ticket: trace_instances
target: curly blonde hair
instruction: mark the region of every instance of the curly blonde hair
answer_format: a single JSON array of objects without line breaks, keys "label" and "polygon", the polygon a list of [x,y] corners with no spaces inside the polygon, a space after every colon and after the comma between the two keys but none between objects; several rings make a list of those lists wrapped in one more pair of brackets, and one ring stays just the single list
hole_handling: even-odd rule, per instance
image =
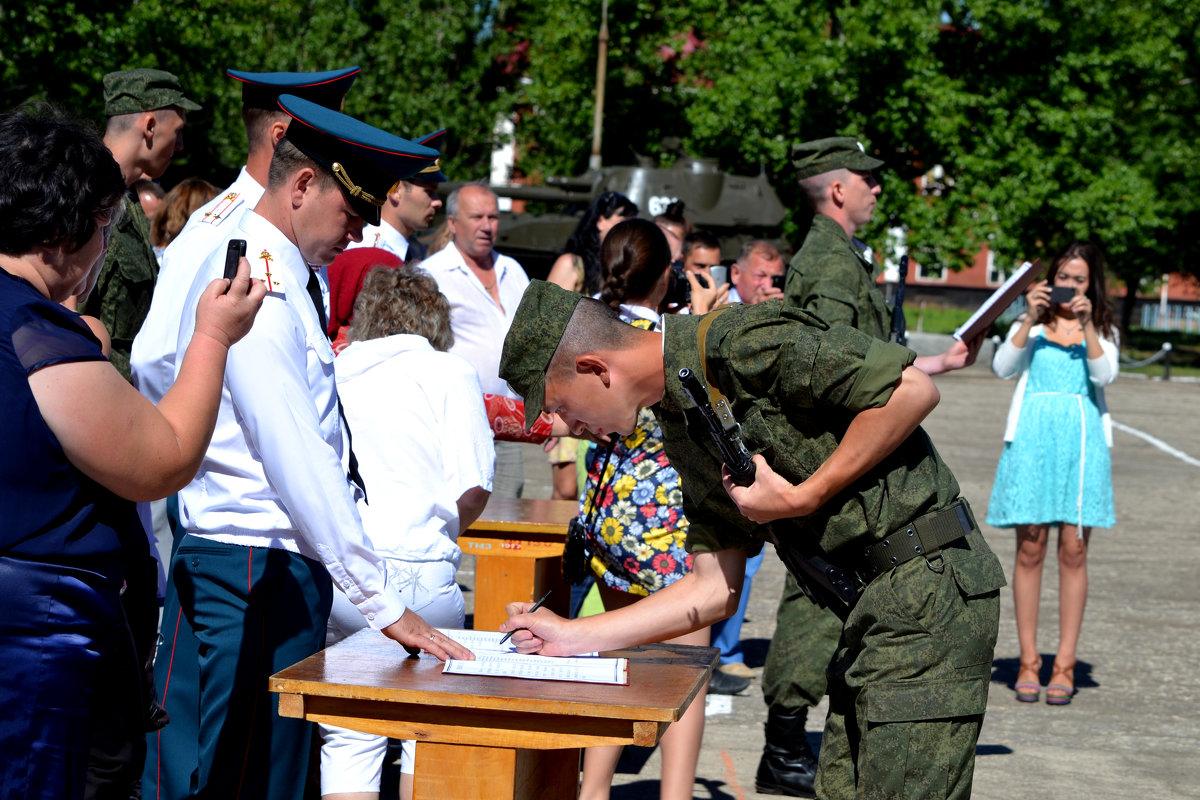
[{"label": "curly blonde hair", "polygon": [[419,268],[403,267],[392,269],[377,266],[368,273],[355,303],[353,322],[347,337],[352,341],[363,341],[403,333],[419,335],[427,339],[436,350],[446,351],[454,344],[454,338],[450,323],[450,307],[446,298],[439,292],[435,279],[427,272]]}]

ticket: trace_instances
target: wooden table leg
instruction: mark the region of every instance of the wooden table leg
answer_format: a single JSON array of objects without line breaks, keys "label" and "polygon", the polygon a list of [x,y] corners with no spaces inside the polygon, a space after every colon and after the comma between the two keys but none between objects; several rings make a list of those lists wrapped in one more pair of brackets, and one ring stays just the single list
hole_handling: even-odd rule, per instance
[{"label": "wooden table leg", "polygon": [[553,592],[546,606],[563,616],[569,612],[570,590],[561,575],[561,557],[541,558],[502,556],[477,556],[473,624],[476,630],[496,630],[507,617],[504,610],[507,603],[520,601],[531,602],[539,598],[549,589]]},{"label": "wooden table leg", "polygon": [[580,749],[528,750],[419,742],[416,749],[414,800],[535,800],[575,800],[578,796]]}]

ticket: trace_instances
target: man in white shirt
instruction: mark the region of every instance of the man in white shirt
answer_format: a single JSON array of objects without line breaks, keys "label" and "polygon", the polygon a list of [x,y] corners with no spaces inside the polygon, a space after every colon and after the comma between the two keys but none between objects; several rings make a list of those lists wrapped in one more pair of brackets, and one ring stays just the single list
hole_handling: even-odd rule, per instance
[{"label": "man in white shirt", "polygon": [[[234,182],[191,215],[182,232],[165,250],[148,314],[133,342],[131,360],[134,386],[156,405],[174,382],[179,325],[186,296],[198,269],[215,249],[222,247],[243,215],[255,206],[263,195],[274,150],[288,128],[290,117],[277,106],[280,93],[290,93],[331,108],[340,108],[347,92],[361,71],[357,66],[332,71],[312,73],[258,73],[228,70],[226,74],[242,83],[242,117],[248,139],[248,159]],[[199,714],[198,644],[181,612],[175,592],[164,593],[161,632],[165,645],[155,665],[157,699],[175,723],[148,736],[143,788],[145,797],[178,796],[187,791],[197,762],[195,728]],[[173,498],[151,504],[138,504],[145,524],[152,532],[160,562],[168,565],[173,549],[173,529],[178,519]]]},{"label": "man in white shirt", "polygon": [[[451,243],[422,262],[421,266],[433,275],[451,307],[451,323],[456,342],[450,351],[464,358],[475,367],[484,393],[518,398],[499,374],[499,363],[504,339],[529,279],[518,262],[493,250],[499,226],[498,202],[494,193],[481,184],[465,184],[450,194],[446,201],[447,219],[452,237]],[[497,497],[519,497],[524,481],[521,445],[513,442],[496,442],[496,464],[493,493]]]},{"label": "man in white shirt", "polygon": [[[381,201],[396,180],[412,176],[437,158],[435,152],[303,99],[282,94],[278,103],[293,119],[273,155],[266,192],[251,213],[246,211],[229,238],[245,238],[253,275],[268,284],[264,311],[239,350],[231,347],[215,434],[196,478],[181,493],[186,532],[172,560],[169,580],[179,596],[181,610],[201,644],[197,764],[187,796],[302,798],[312,727],[303,721],[280,717],[266,681],[271,674],[321,649],[332,596],[332,578],[373,628],[411,649],[421,648],[438,657],[472,657],[468,650],[447,640],[404,606],[363,528],[343,462],[345,447],[319,285],[312,265],[327,264],[361,233],[364,219],[377,223]],[[180,348],[192,340],[197,287],[223,272],[224,248],[220,247],[201,265],[184,304],[178,339]]]},{"label": "man in white shirt", "polygon": [[[430,227],[437,211],[443,204],[438,194],[437,184],[448,180],[441,170],[440,159],[412,178],[401,181],[389,192],[381,210],[380,224],[364,226],[362,241],[351,245],[348,249],[374,247],[393,253],[406,263],[422,260],[425,256],[425,247],[413,238],[415,234]],[[443,129],[413,140],[419,144],[441,151],[446,131]]]}]

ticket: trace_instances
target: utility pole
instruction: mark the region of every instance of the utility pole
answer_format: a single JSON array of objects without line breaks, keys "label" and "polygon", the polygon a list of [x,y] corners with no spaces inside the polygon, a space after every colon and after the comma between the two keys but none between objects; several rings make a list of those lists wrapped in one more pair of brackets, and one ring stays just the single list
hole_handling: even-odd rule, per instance
[{"label": "utility pole", "polygon": [[602,13],[598,39],[598,58],[596,76],[595,101],[592,142],[592,148],[589,160],[589,171],[596,172],[602,167],[601,148],[604,98],[606,78],[607,50],[609,38],[607,23],[607,0],[602,0]]}]

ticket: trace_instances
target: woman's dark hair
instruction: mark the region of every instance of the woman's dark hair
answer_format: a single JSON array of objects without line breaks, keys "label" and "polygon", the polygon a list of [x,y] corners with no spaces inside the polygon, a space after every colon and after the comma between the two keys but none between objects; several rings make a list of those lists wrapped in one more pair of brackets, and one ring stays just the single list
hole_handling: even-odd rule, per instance
[{"label": "woman's dark hair", "polygon": [[600,239],[597,224],[600,219],[618,215],[623,218],[635,217],[638,213],[638,206],[618,192],[606,191],[595,198],[583,215],[575,230],[567,241],[564,252],[576,255],[582,260],[584,268],[582,293],[590,297],[599,290],[602,278],[599,254],[600,250]]},{"label": "woman's dark hair", "polygon": [[[1065,262],[1080,258],[1087,263],[1089,275],[1088,286],[1085,293],[1092,306],[1092,320],[1098,334],[1106,338],[1112,339],[1112,310],[1107,291],[1105,272],[1105,259],[1102,251],[1098,245],[1089,241],[1078,240],[1070,243],[1060,250],[1051,263],[1045,280],[1052,286],[1058,271]],[[1039,317],[1038,322],[1043,324],[1049,321],[1055,312],[1053,306],[1048,306]]]},{"label": "woman's dark hair", "polygon": [[670,265],[671,253],[666,237],[656,224],[648,220],[633,218],[619,223],[610,230],[602,245],[601,258],[604,277],[600,292],[600,300],[615,309],[627,299],[639,299],[647,297]]},{"label": "woman's dark hair", "polygon": [[123,200],[126,188],[120,169],[98,135],[93,131],[67,119],[53,107],[42,104],[0,114],[0,254],[21,255],[40,245],[52,247],[62,245],[72,254],[83,247],[95,234],[98,217],[113,212]]}]

